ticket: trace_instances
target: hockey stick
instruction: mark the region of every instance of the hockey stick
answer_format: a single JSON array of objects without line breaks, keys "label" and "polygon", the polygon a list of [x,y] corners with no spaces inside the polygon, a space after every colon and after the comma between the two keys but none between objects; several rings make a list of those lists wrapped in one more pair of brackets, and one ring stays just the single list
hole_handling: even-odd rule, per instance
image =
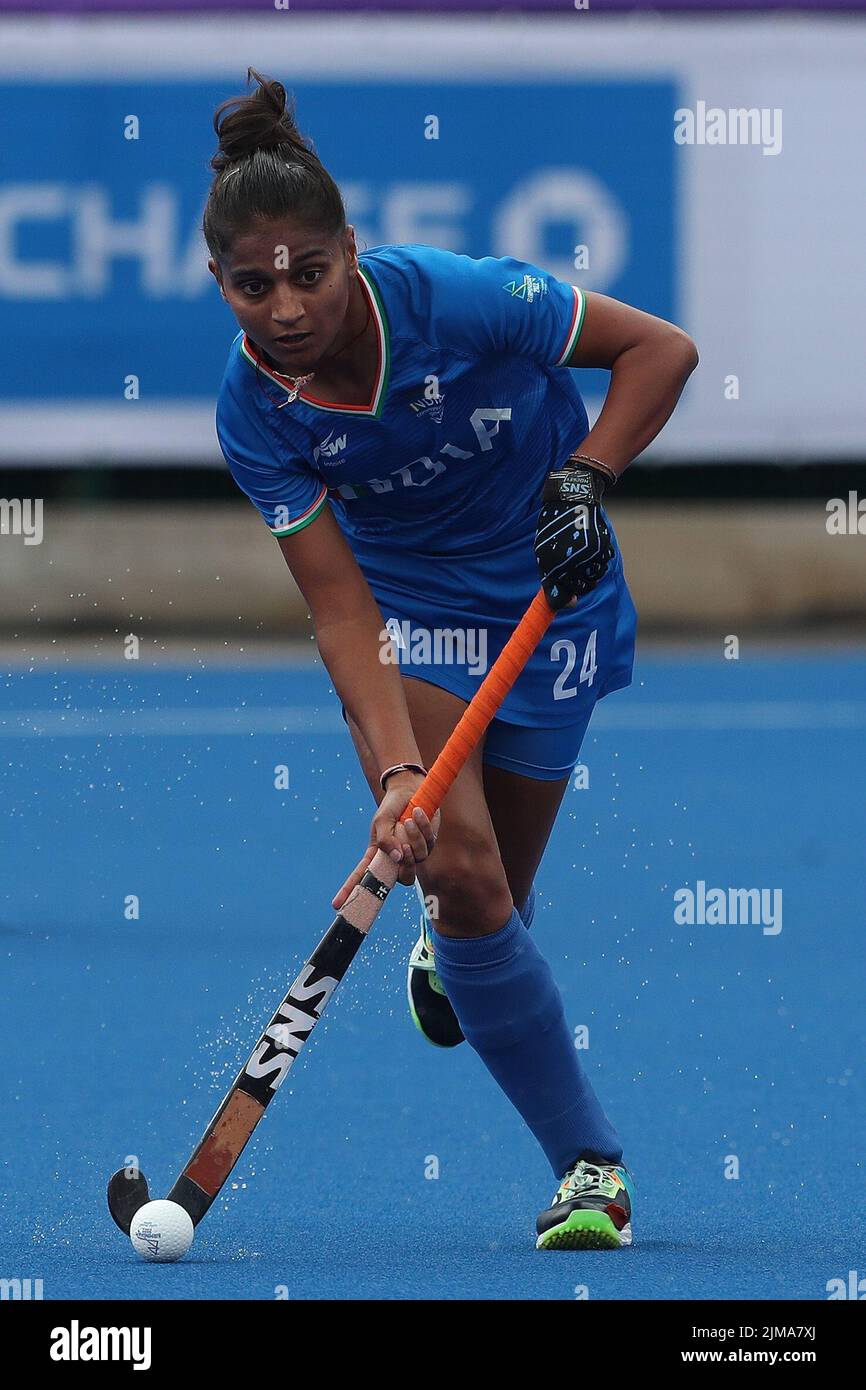
[{"label": "hockey stick", "polygon": [[[379,850],[274,1014],[167,1197],[184,1208],[196,1226],[211,1206],[315,1025],[374,922],[398,876],[398,866],[383,850]],[[401,820],[408,819],[417,805],[432,817],[545,633],[555,614],[541,588],[474,696],[418,789],[401,814]],[[108,1205],[114,1221],[128,1236],[135,1213],[150,1200],[147,1179],[134,1167],[118,1170],[108,1183]]]}]

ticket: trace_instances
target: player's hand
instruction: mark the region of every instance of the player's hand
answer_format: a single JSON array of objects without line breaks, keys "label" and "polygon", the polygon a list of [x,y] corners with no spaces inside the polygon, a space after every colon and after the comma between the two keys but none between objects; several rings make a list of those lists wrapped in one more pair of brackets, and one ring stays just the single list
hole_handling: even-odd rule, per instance
[{"label": "player's hand", "polygon": [[438,810],[431,821],[421,808],[416,808],[411,819],[400,816],[424,778],[419,774],[404,771],[391,777],[385,794],[372,821],[369,848],[332,900],[332,907],[340,909],[354,888],[360,881],[376,853],[380,848],[399,863],[398,882],[408,886],[414,882],[416,865],[427,859],[434,848],[441,818]]},{"label": "player's hand", "polygon": [[551,472],[545,482],[535,542],[535,551],[543,588],[553,610],[576,604],[578,598],[591,591],[604,576],[615,554],[601,506],[607,480],[599,470],[588,465],[567,461],[562,467]]}]

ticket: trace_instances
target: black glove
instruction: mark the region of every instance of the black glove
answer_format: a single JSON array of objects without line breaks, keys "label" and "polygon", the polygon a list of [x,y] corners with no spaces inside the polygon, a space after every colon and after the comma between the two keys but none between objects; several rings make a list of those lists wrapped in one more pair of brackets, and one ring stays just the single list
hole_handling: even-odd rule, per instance
[{"label": "black glove", "polygon": [[580,597],[591,591],[603,577],[615,553],[601,508],[602,497],[609,482],[615,481],[615,474],[597,461],[589,462],[577,454],[547,476],[544,487],[535,543],[535,551],[544,591],[552,608],[557,611],[568,604],[573,597]]}]

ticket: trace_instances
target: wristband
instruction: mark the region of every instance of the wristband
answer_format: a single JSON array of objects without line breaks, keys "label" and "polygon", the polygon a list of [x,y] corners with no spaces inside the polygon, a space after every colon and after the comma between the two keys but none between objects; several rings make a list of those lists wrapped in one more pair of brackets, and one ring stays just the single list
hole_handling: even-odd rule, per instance
[{"label": "wristband", "polygon": [[590,456],[577,453],[573,453],[566,462],[572,462],[587,465],[601,472],[606,481],[607,486],[614,486],[618,479],[617,476],[609,466]]},{"label": "wristband", "polygon": [[412,771],[417,773],[422,776],[427,776],[427,769],[418,764],[412,763],[402,763],[391,766],[383,771],[380,776],[380,784],[383,790],[387,790],[387,781],[389,777],[398,772],[405,771]]}]

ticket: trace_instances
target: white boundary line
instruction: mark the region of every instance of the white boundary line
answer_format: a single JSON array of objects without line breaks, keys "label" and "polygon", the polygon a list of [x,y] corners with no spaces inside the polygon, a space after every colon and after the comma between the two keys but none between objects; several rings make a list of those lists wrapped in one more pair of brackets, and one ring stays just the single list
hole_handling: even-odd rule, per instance
[{"label": "white boundary line", "polygon": [[[0,738],[208,737],[267,735],[331,736],[347,729],[337,709],[302,705],[251,708],[241,711],[230,708],[191,709],[183,707],[137,712],[30,710],[0,712]],[[602,703],[594,714],[589,731],[607,730],[628,733],[758,730],[776,732],[866,728],[866,701],[762,701],[756,702],[634,703],[608,709]]]}]

